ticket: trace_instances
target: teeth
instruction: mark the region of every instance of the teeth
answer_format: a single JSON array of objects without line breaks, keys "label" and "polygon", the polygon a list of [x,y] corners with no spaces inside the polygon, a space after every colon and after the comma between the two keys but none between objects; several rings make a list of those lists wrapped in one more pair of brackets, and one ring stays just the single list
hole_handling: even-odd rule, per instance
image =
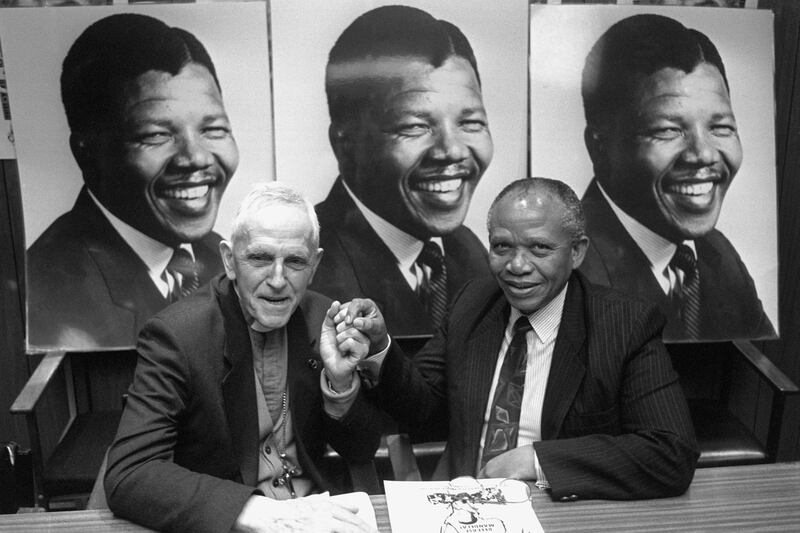
[{"label": "teeth", "polygon": [[698,196],[710,193],[714,185],[714,182],[703,182],[705,183],[691,184],[673,184],[668,187],[669,192],[692,196]]},{"label": "teeth", "polygon": [[415,188],[427,192],[435,192],[439,193],[444,192],[451,192],[456,190],[461,186],[462,180],[461,178],[452,179],[443,181],[420,181],[415,184]]},{"label": "teeth", "polygon": [[201,185],[203,186],[198,186],[186,188],[172,188],[163,190],[163,195],[170,198],[185,200],[201,198],[207,194],[210,188],[210,185]]}]

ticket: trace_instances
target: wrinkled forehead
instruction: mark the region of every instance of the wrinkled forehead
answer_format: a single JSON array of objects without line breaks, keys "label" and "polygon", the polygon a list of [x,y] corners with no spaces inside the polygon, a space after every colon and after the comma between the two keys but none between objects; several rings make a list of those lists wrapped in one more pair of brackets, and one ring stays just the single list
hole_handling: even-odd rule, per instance
[{"label": "wrinkled forehead", "polygon": [[316,249],[313,245],[313,225],[306,210],[302,206],[277,202],[267,202],[260,205],[254,206],[245,212],[235,224],[232,237],[235,249],[244,249],[258,242],[267,242],[296,249],[304,248],[311,254],[316,253]]}]

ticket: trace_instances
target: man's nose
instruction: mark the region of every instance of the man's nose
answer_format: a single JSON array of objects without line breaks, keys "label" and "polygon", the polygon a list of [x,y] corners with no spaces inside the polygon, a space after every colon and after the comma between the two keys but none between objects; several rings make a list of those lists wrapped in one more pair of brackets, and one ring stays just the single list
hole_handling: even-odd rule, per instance
[{"label": "man's nose", "polygon": [[434,143],[431,149],[431,155],[436,159],[450,161],[460,161],[467,158],[469,154],[469,150],[463,136],[464,134],[456,124],[447,124],[437,128],[434,134]]},{"label": "man's nose", "polygon": [[530,260],[529,253],[523,249],[517,249],[510,260],[507,264],[507,268],[513,275],[523,275],[531,272],[533,268],[532,263]]},{"label": "man's nose", "polygon": [[193,134],[187,134],[179,137],[177,144],[177,151],[173,159],[176,165],[183,168],[194,168],[196,169],[210,167],[214,161],[214,156],[206,144],[206,140],[201,135]]},{"label": "man's nose", "polygon": [[720,152],[716,141],[711,132],[704,129],[699,128],[694,131],[687,132],[685,139],[685,146],[681,156],[685,163],[702,166],[711,164],[720,160]]},{"label": "man's nose", "polygon": [[279,289],[286,285],[285,271],[285,267],[282,259],[276,259],[273,263],[270,271],[268,274],[266,281],[269,286],[275,289]]}]

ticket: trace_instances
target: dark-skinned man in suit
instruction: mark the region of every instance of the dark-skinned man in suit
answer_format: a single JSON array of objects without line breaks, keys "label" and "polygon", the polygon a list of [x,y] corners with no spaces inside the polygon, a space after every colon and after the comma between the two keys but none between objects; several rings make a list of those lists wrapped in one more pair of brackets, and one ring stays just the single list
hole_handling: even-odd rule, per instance
[{"label": "dark-skinned man in suit", "polygon": [[[530,480],[561,502],[585,498],[626,499],[665,497],[683,493],[691,482],[698,454],[686,402],[660,335],[665,319],[656,307],[611,289],[593,286],[575,269],[581,264],[588,245],[580,202],[570,187],[552,179],[530,178],[508,184],[493,203],[488,216],[490,266],[495,277],[469,282],[454,301],[448,317],[430,342],[411,360],[391,341],[378,308],[369,300],[353,300],[335,316],[340,328],[356,327],[370,336],[372,356],[360,364],[362,372],[378,383],[371,392],[375,402],[417,435],[435,434],[436,427],[448,427],[448,441],[439,470],[447,477],[466,475]],[[325,370],[333,388],[345,386],[349,382],[331,366]]]}]

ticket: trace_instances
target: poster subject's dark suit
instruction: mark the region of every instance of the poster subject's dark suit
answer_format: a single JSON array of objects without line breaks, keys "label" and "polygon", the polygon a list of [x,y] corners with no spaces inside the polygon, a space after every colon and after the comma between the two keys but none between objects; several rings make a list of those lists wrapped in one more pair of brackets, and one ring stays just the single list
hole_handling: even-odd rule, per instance
[{"label": "poster subject's dark suit", "polygon": [[[354,298],[369,297],[380,307],[388,327],[396,335],[427,335],[433,333],[432,323],[424,307],[399,270],[395,256],[370,226],[347,192],[339,177],[325,200],[315,207],[321,224],[320,244],[325,252],[310,288],[343,302]],[[447,273],[448,302],[469,279],[488,274],[487,254],[477,237],[467,227],[461,226],[452,233],[442,237]]]},{"label": "poster subject's dark suit", "polygon": [[[728,240],[716,229],[694,241],[697,254],[697,263],[700,279],[702,340],[720,340],[742,338],[752,339],[774,337],[775,333],[758,297],[753,281],[736,251]],[[590,245],[580,270],[594,283],[617,288],[657,304],[668,318],[664,333],[664,341],[687,340],[679,318],[671,306],[668,298],[653,275],[648,259],[622,225],[601,192],[594,179],[582,199]]]},{"label": "poster subject's dark suit", "polygon": [[[148,321],[138,340],[139,360],[115,441],[110,449],[105,484],[109,507],[118,515],[152,528],[191,532],[228,532],[257,483],[259,435],[256,390],[250,335],[232,284],[226,277],[218,277],[195,294],[172,305]],[[321,362],[319,352],[320,328],[330,300],[309,290],[287,325],[289,402],[298,457],[303,470],[321,490],[342,490],[330,482],[345,479],[345,473],[321,462],[327,441],[352,465],[370,465],[380,437],[371,427],[374,411],[359,396],[350,411],[338,423],[324,414],[320,387]]]},{"label": "poster subject's dark suit", "polygon": [[[148,318],[166,306],[168,301],[158,290],[148,274],[146,266],[108,221],[84,188],[79,195],[72,210],[58,218],[28,249],[27,260],[28,339],[32,346],[62,346],[80,349],[134,346],[138,332]],[[192,243],[201,285],[223,270],[218,247],[220,237],[212,232],[200,241]]]},{"label": "poster subject's dark suit", "polygon": [[[664,319],[655,307],[607,288],[592,286],[577,272],[570,279],[546,387],[541,422],[542,441],[534,443],[539,462],[552,488],[553,499],[571,498],[635,499],[676,495],[685,491],[692,479],[698,453],[685,399],[660,337]],[[422,429],[443,425],[450,428],[445,457],[449,477],[476,474],[483,419],[499,351],[510,311],[509,303],[493,278],[470,281],[454,302],[448,320],[412,362],[393,346],[384,361],[376,394],[378,403],[411,428]]]}]

